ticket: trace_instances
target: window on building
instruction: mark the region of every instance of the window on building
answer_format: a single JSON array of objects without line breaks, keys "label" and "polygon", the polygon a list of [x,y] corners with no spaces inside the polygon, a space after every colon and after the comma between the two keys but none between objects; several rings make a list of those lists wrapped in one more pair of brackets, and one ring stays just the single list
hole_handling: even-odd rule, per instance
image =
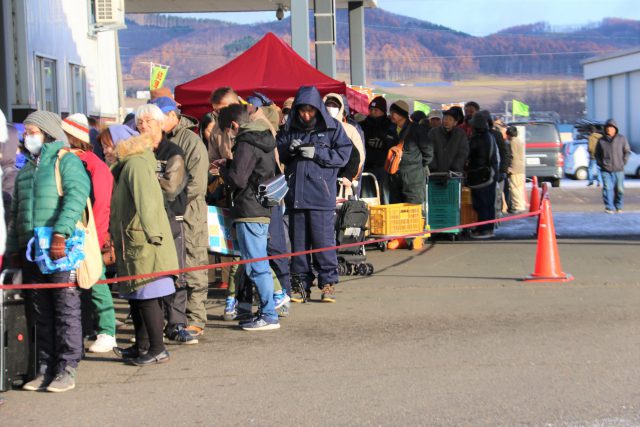
[{"label": "window on building", "polygon": [[36,59],[36,77],[37,105],[38,109],[54,112],[58,113],[57,88],[57,84],[56,61],[51,59],[37,56]]},{"label": "window on building", "polygon": [[96,14],[96,0],[87,0],[87,5],[88,27],[88,34],[91,38],[96,36],[95,30],[96,20],[97,15]]},{"label": "window on building", "polygon": [[90,27],[95,25],[96,23],[96,7],[95,0],[88,0],[89,21],[89,23]]},{"label": "window on building", "polygon": [[70,92],[70,113],[81,113],[86,114],[86,86],[85,67],[74,64],[70,64],[69,82]]}]

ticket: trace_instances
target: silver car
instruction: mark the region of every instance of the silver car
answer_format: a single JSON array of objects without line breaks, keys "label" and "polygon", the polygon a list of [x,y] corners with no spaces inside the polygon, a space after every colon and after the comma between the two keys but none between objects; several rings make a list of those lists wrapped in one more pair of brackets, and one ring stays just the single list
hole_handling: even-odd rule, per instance
[{"label": "silver car", "polygon": [[588,140],[576,140],[574,141],[570,141],[564,144],[564,173],[567,177],[578,180],[586,180],[588,177],[589,156],[588,147]]}]

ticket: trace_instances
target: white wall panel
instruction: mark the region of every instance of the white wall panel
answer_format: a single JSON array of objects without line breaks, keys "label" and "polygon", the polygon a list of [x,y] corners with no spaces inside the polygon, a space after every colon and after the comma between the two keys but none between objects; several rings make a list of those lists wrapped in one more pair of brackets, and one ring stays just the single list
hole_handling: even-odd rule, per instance
[{"label": "white wall panel", "polygon": [[628,137],[630,142],[636,151],[640,152],[640,108],[638,108],[638,103],[640,103],[640,70],[630,73],[629,83],[629,89],[628,93],[630,98],[628,103],[630,110],[630,119]]},{"label": "white wall panel", "polygon": [[609,107],[609,78],[599,78],[594,80],[594,105],[595,109],[592,119],[599,120],[603,121],[608,119],[610,114]]},{"label": "white wall panel", "polygon": [[609,117],[615,119],[618,124],[619,130],[622,134],[628,135],[627,110],[627,99],[628,93],[626,86],[627,81],[626,74],[620,74],[611,77],[612,81],[611,85],[612,95],[611,104],[612,110]]}]

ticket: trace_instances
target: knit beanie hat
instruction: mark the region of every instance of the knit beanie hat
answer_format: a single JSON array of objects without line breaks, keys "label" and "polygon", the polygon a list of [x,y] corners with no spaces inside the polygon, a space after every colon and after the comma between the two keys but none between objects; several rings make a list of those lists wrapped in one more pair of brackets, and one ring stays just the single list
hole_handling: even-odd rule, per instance
[{"label": "knit beanie hat", "polygon": [[48,111],[39,110],[28,115],[24,122],[25,125],[32,125],[38,127],[40,130],[58,141],[63,141],[68,146],[68,140],[61,126],[61,119],[59,115]]},{"label": "knit beanie hat", "polygon": [[470,126],[475,129],[488,129],[489,127],[490,113],[486,110],[482,110],[475,113],[469,122]]},{"label": "knit beanie hat", "polygon": [[135,136],[140,134],[126,125],[115,124],[108,127],[108,130],[111,136],[112,141],[115,148],[120,142],[121,142]]},{"label": "knit beanie hat", "polygon": [[409,118],[409,106],[407,102],[403,100],[398,100],[392,104],[390,108],[390,112],[394,112],[399,115],[405,118]]},{"label": "knit beanie hat", "polygon": [[87,117],[83,114],[77,113],[69,116],[62,120],[61,126],[64,131],[65,132],[90,145],[89,128]]},{"label": "knit beanie hat", "polygon": [[374,108],[380,109],[382,111],[386,114],[387,112],[387,102],[385,98],[381,96],[376,96],[370,103],[369,105],[369,109]]}]

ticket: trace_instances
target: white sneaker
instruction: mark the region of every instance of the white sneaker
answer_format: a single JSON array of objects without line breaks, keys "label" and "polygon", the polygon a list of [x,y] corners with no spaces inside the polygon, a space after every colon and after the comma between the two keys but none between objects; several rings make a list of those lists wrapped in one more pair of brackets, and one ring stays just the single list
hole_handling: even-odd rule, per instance
[{"label": "white sneaker", "polygon": [[88,351],[92,353],[104,353],[112,351],[113,348],[117,346],[115,337],[105,334],[98,334],[95,342],[89,347]]}]

